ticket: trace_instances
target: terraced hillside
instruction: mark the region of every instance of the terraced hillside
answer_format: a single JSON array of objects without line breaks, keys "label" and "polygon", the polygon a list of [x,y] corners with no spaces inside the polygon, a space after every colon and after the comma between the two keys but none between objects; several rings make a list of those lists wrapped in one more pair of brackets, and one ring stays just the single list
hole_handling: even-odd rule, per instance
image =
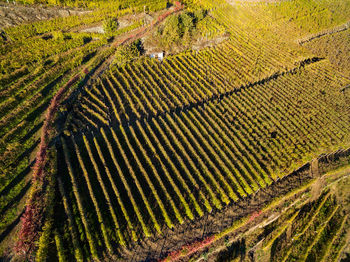
[{"label": "terraced hillside", "polygon": [[[88,99],[84,96],[85,103],[79,103],[79,110],[71,125],[76,130],[89,126],[82,134],[71,134],[64,139],[63,152],[69,151],[70,156],[65,155],[66,161],[80,164],[68,172],[72,178],[65,183],[67,192],[74,190],[84,192],[83,185],[91,183],[96,186],[89,188],[89,196],[84,205],[91,205],[89,209],[93,214],[98,206],[109,211],[101,211],[106,224],[126,225],[124,229],[115,233],[126,235],[126,239],[134,240],[144,236],[164,234],[164,227],[171,228],[188,220],[202,217],[207,212],[218,209],[247,196],[268,185],[287,174],[290,169],[301,164],[314,153],[348,141],[349,115],[344,113],[348,108],[348,100],[337,99],[340,89],[331,86],[330,76],[325,73],[322,81],[320,76],[323,69],[329,66],[328,62],[322,61],[297,69],[261,83],[256,83],[219,96],[155,115],[150,114],[134,120],[135,116],[129,118],[127,124],[122,120],[125,116],[114,115],[114,101],[118,101],[111,86],[100,85],[105,95],[97,92],[100,88],[96,87],[87,93]],[[110,101],[109,111],[99,107],[102,101]],[[97,225],[98,216],[89,223]],[[113,212],[124,215],[118,220]],[[73,180],[82,181],[82,184],[74,184]],[[137,111],[131,111],[130,115],[136,115]],[[64,169],[58,173],[68,173]],[[134,207],[126,211],[125,207]],[[74,147],[69,148],[73,141]]]},{"label": "terraced hillside", "polygon": [[[10,246],[14,244],[12,237],[18,230],[18,225],[28,196],[31,189],[32,168],[33,168],[41,137],[46,111],[54,95],[74,76],[83,69],[89,74],[80,76],[79,81],[67,92],[69,93],[77,87],[81,86],[91,78],[94,71],[106,59],[114,52],[113,42],[122,39],[131,31],[139,30],[142,26],[139,21],[130,23],[112,34],[82,33],[78,31],[92,25],[101,24],[109,16],[120,17],[121,22],[134,13],[144,11],[145,1],[134,1],[134,3],[122,8],[118,5],[109,5],[83,16],[70,16],[41,21],[2,29],[0,41],[0,110],[1,114],[0,118],[0,200],[1,220],[0,227],[1,255],[5,254]],[[167,5],[167,1],[147,1],[147,5],[153,17],[159,16],[159,12],[163,13]]]},{"label": "terraced hillside", "polygon": [[309,49],[314,53],[318,55],[318,56],[327,57],[332,64],[341,72],[346,76],[349,77],[349,58],[347,54],[349,53],[349,46],[348,42],[350,38],[349,33],[349,29],[346,27],[340,27],[338,32],[328,34],[309,42],[304,44],[305,47]]},{"label": "terraced hillside", "polygon": [[[166,258],[173,260],[204,259],[210,252],[198,250],[180,255],[175,251],[204,239],[206,245],[231,227],[255,208],[251,200],[267,191],[259,208],[310,182],[318,172],[311,163],[311,174],[299,174],[297,179],[290,173],[321,154],[348,147],[350,142],[350,100],[347,61],[350,56],[347,48],[349,1],[282,1],[277,3],[233,1],[184,1],[180,3],[160,0],[148,1],[90,2],[88,8],[95,8],[84,15],[63,17],[5,28],[0,35],[0,113],[0,211],[0,258],[44,261],[145,261]],[[332,261],[345,256],[348,218],[335,193],[326,191],[308,202],[302,200],[294,207],[281,211],[280,217],[266,227],[264,235],[249,235],[249,244],[257,246],[261,253],[253,251],[255,261],[322,261]],[[242,243],[227,244],[228,250],[220,255],[234,259]],[[164,48],[165,59],[156,59],[144,54]],[[151,39],[165,36],[172,40],[168,45]],[[184,51],[178,46],[186,42],[189,50]],[[71,5],[83,5],[78,0]],[[211,218],[213,227],[206,224]],[[246,211],[239,211],[241,204]],[[276,186],[281,192],[273,192]]]},{"label": "terraced hillside", "polygon": [[[294,200],[285,203],[284,211],[280,216],[276,211],[268,217],[263,218],[257,225],[242,235],[238,235],[234,238],[226,238],[223,245],[217,248],[213,248],[207,255],[216,257],[216,261],[235,261],[248,260],[248,256],[263,261],[347,261],[348,255],[343,258],[342,253],[346,247],[349,240],[349,236],[347,228],[349,227],[348,208],[348,190],[346,190],[349,186],[349,170],[348,166],[339,170],[330,172],[324,175],[323,183],[328,180],[332,181],[325,189],[320,191],[315,189],[320,181],[317,181],[310,191],[302,193]],[[204,258],[198,257],[197,262]]]}]

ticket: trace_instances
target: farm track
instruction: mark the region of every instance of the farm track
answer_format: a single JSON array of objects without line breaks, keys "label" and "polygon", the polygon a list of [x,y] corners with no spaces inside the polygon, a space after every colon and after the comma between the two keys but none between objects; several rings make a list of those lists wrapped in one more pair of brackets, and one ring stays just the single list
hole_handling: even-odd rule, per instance
[{"label": "farm track", "polygon": [[[99,91],[93,87],[91,91],[86,91],[96,113],[87,119],[92,126],[87,130],[81,129],[73,135],[75,144],[88,150],[89,156],[82,150],[78,153],[68,147],[64,148],[82,159],[81,167],[94,165],[94,172],[89,168],[85,170],[101,184],[101,189],[95,187],[90,194],[98,196],[102,188],[105,196],[121,195],[120,202],[129,207],[129,200],[120,193],[127,186],[131,186],[127,190],[135,211],[125,211],[121,218],[131,222],[130,229],[139,228],[137,238],[141,244],[149,246],[153,253],[152,246],[159,250],[159,243],[151,244],[157,239],[163,239],[164,232],[170,235],[174,232],[181,235],[188,230],[180,224],[191,225],[201,217],[210,216],[210,211],[218,215],[219,210],[234,203],[239,203],[259,190],[269,193],[270,183],[285,175],[283,172],[275,174],[272,170],[288,161],[295,161],[305,156],[306,152],[314,152],[317,148],[315,139],[326,141],[333,131],[317,129],[320,124],[308,126],[306,119],[293,118],[289,121],[278,120],[283,116],[291,114],[295,110],[300,110],[298,101],[291,99],[301,87],[308,92],[315,92],[310,85],[299,81],[305,77],[310,78],[307,83],[312,83],[314,70],[325,65],[323,59],[316,58],[303,61],[298,67],[269,77],[258,83],[252,83],[242,87],[238,92],[227,92],[213,96],[203,104],[192,103],[190,107],[177,107],[179,111],[170,111],[145,118],[130,118],[129,121],[102,125],[98,122],[105,121],[97,115],[106,116],[106,107],[100,98],[102,92],[109,94],[103,89]],[[250,137],[251,133],[255,133],[260,137],[268,136],[266,128],[258,124],[268,118],[275,124],[280,123],[280,137],[266,145],[259,139]],[[317,103],[320,110],[334,120],[339,126],[344,128],[343,133],[350,128],[347,124],[335,121],[337,116],[333,114],[333,109],[326,109],[325,102],[311,96],[305,100],[307,106]],[[113,192],[103,189],[107,185],[104,173],[114,173],[117,167],[119,174],[109,179],[114,187]],[[174,204],[171,209],[167,206],[167,202],[162,196],[168,191],[163,188],[173,188],[175,194],[171,193],[168,199],[174,199]],[[225,109],[229,115],[240,113],[237,122],[227,119],[221,114]],[[309,148],[295,146],[308,133],[312,134],[306,143]],[[132,240],[125,248],[121,248],[120,253],[132,251],[134,246],[141,248]],[[282,102],[276,111],[268,109],[272,104],[270,97]],[[285,149],[288,144],[293,146],[294,160],[290,160],[291,156]],[[250,112],[254,106],[261,103],[260,113],[255,112],[253,117]],[[248,130],[250,125],[258,129],[254,132],[243,132],[240,128]],[[79,178],[79,166],[72,170],[73,176]],[[281,89],[286,83],[294,83],[287,90]],[[64,183],[67,191],[72,189],[67,179]],[[66,145],[72,144],[70,138],[64,135]],[[269,163],[263,162],[263,155],[267,158],[274,159]],[[325,122],[323,115],[318,115],[317,121]],[[129,236],[129,229],[123,228],[124,236]],[[162,186],[172,182],[179,187]],[[72,187],[82,190],[83,184]],[[83,198],[85,193],[81,192],[77,198]],[[178,164],[181,168],[181,172],[176,172]],[[183,229],[182,233],[178,231],[177,226]],[[107,145],[108,150],[100,151]],[[341,91],[331,89],[336,94]],[[173,223],[177,225],[171,232]],[[231,221],[224,220],[227,226]],[[294,129],[297,135],[291,135]],[[242,112],[239,108],[247,109]],[[199,231],[198,225],[194,230]]]},{"label": "farm track", "polygon": [[[69,260],[116,260],[119,256],[128,261],[156,260],[188,243],[222,232],[239,219],[256,212],[275,197],[280,196],[317,176],[320,171],[317,160],[288,175],[293,169],[321,152],[327,152],[348,142],[350,132],[346,87],[350,83],[338,74],[322,55],[303,52],[298,45],[278,44],[274,38],[252,38],[245,25],[247,18],[243,12],[236,12],[227,5],[227,9],[220,6],[209,14],[232,35],[228,40],[213,47],[168,56],[161,62],[144,57],[108,71],[116,47],[130,42],[151,32],[166,16],[154,22],[151,26],[134,30],[111,42],[106,40],[80,51],[80,39],[73,33],[74,43],[62,54],[69,65],[73,51],[83,55],[75,60],[76,66],[67,71],[54,69],[44,74],[46,66],[55,67],[61,62],[50,62],[29,76],[31,68],[24,66],[13,74],[5,66],[3,82],[10,88],[0,91],[11,98],[0,104],[0,109],[8,113],[0,122],[1,145],[18,138],[23,142],[10,144],[18,151],[24,142],[26,148],[4,167],[13,175],[0,181],[0,212],[5,213],[0,238],[0,249],[14,235],[20,218],[9,212],[17,208],[18,215],[25,199],[36,185],[32,186],[27,182],[30,175],[30,167],[22,171],[27,154],[32,160],[38,144],[41,149],[53,145],[51,152],[57,156],[58,187],[60,194],[56,196],[53,226],[55,257],[65,256]],[[38,119],[50,103],[50,95],[73,75],[77,86],[61,107],[58,119]],[[59,135],[45,142],[47,133],[43,132],[42,141],[36,137],[43,125]],[[18,68],[22,63],[7,63],[8,68]],[[34,111],[28,112],[21,107],[34,105]],[[32,54],[28,51],[20,61],[27,61]],[[37,38],[38,42],[48,43],[52,40]],[[28,83],[24,90],[20,90],[20,83]],[[51,51],[48,60],[56,59]],[[12,111],[17,99],[21,103]],[[92,21],[99,21],[100,17],[91,17]],[[75,25],[83,24],[78,18]],[[59,39],[52,43],[60,46]],[[52,39],[47,33],[44,38]],[[50,117],[55,111],[48,111]]]},{"label": "farm track", "polygon": [[[331,165],[327,170],[332,172],[327,175],[325,173],[314,175],[313,170],[319,158],[315,158],[307,164],[309,170],[304,173],[310,180],[305,182],[303,186],[294,191],[292,195],[293,189],[285,197],[277,198],[277,202],[273,201],[273,205],[263,206],[263,210],[259,209],[251,214],[250,218],[241,222],[230,231],[225,230],[226,234],[219,233],[215,240],[208,245],[202,245],[199,251],[189,254],[182,252],[184,255],[177,258],[171,261],[186,261],[191,258],[194,261],[216,261],[217,252],[219,253],[240,240],[245,240],[250,241],[249,234],[260,228],[261,235],[265,233],[265,227],[274,222],[280,218],[285,216],[286,212],[294,207],[296,212],[291,219],[295,218],[301,210],[300,208],[309,203],[315,202],[319,198],[318,203],[319,207],[311,212],[309,206],[306,210],[310,220],[304,220],[306,224],[301,229],[303,232],[294,235],[293,240],[294,242],[303,236],[304,230],[305,232],[312,223],[320,209],[330,194],[325,194],[331,186],[349,177],[349,166],[341,167],[347,162],[346,158],[349,158],[350,149],[342,150],[342,160],[336,165],[338,158],[326,163]],[[260,237],[263,239],[258,238],[255,242],[255,246],[249,250],[245,250],[245,258],[251,253],[255,259],[261,259],[261,253],[254,255],[256,247],[267,249],[265,237]],[[344,226],[347,216],[344,215],[343,224],[329,242],[333,243],[339,234],[341,228]],[[270,244],[279,240],[279,235],[271,237],[269,232],[267,240]],[[191,250],[191,245],[197,245],[193,242],[185,245],[183,250]],[[286,228],[291,227],[289,219],[286,225],[282,223],[283,232]],[[277,261],[284,261],[289,254],[288,251]],[[324,176],[327,176],[331,182],[323,183]],[[203,252],[208,252],[206,256],[199,256]],[[328,252],[324,252],[322,257],[326,258]],[[245,243],[244,248],[252,245]],[[176,253],[181,254],[181,247]],[[313,192],[314,188],[318,188],[317,192]],[[301,223],[297,219],[294,224]],[[322,183],[322,188],[319,188],[319,183]],[[336,155],[337,151],[329,155]],[[170,258],[177,257],[170,254]],[[278,231],[279,227],[276,228],[274,232]],[[287,202],[293,202],[286,206]],[[291,175],[298,171],[300,170],[296,170]],[[263,241],[264,246],[260,245]],[[337,171],[334,174],[333,169]],[[206,237],[198,239],[203,240]],[[333,213],[336,211],[336,207]],[[337,172],[341,175],[340,177]]]},{"label": "farm track", "polygon": [[259,211],[275,198],[278,198],[298,188],[309,181],[313,178],[309,171],[310,165],[308,163],[299,169],[277,181],[265,188],[261,188],[257,193],[246,197],[228,205],[224,209],[215,211],[208,213],[201,219],[192,221],[188,221],[182,225],[178,225],[174,230],[169,229],[163,230],[163,235],[156,238],[157,239],[148,238],[132,245],[129,251],[122,252],[123,259],[130,261],[155,261],[160,258],[164,258],[167,254],[180,249],[185,245],[221,232],[232,225],[232,223]]},{"label": "farm track", "polygon": [[344,24],[331,29],[325,30],[316,34],[311,35],[297,40],[297,43],[301,45],[303,45],[307,43],[322,37],[338,33],[349,29],[350,27],[350,21],[349,21]]},{"label": "farm track", "polygon": [[[110,44],[101,48],[100,51],[105,50],[112,48],[116,48],[118,46],[127,44],[132,42],[139,38],[143,37],[148,34],[151,30],[162,22],[163,22],[165,18],[174,13],[180,12],[183,7],[181,6],[174,9],[176,10],[171,10],[166,13],[161,15],[160,19],[157,19],[156,22],[147,27],[143,27],[140,29],[136,29],[123,36],[118,38]],[[68,104],[76,100],[77,95],[87,86],[91,86],[109,67],[112,62],[115,58],[113,54],[106,57],[89,73],[89,77],[84,80],[84,84],[82,84],[80,89],[76,89],[65,101],[64,104]],[[66,121],[61,119],[60,121]]]},{"label": "farm track", "polygon": [[[15,189],[19,188],[25,181],[28,181],[28,176],[30,173],[30,168],[33,164],[33,161],[30,166],[21,172],[1,188],[0,196],[3,202],[8,197],[10,202],[4,206],[3,205],[2,211],[7,215],[6,211],[14,207],[16,200],[23,202],[22,200],[29,194],[26,193],[30,191],[30,183],[25,184],[19,192],[18,194],[14,195],[13,194],[9,195],[9,193]],[[72,75],[76,72],[81,70],[85,75],[80,85],[84,85],[92,78],[96,76],[95,72],[101,73],[101,65],[105,65],[104,64],[105,59],[101,59],[103,60],[96,66],[92,68],[90,72],[86,72],[85,65],[80,66],[74,70],[64,73],[65,77],[69,74]],[[19,218],[23,215],[23,211],[17,218],[14,222],[6,226],[1,234],[1,239],[0,243],[12,232],[19,222]],[[25,158],[29,154],[33,154],[32,151],[36,149],[32,147],[24,152],[14,160],[14,162],[8,164],[5,168],[10,168],[15,163],[19,162]],[[35,135],[35,133],[40,132],[42,122],[38,124],[39,128],[33,132],[26,133],[22,139],[22,140],[26,138],[28,139]],[[113,43],[107,46],[97,48],[98,55],[101,54],[104,56],[104,54],[102,54],[110,49],[112,44],[116,45]],[[43,100],[42,99],[39,106],[38,106],[40,110],[44,111],[47,105],[49,104],[49,100],[46,99],[42,105]],[[84,46],[80,46],[72,50],[68,50],[61,54],[60,55],[66,56],[75,51],[79,49],[84,48]],[[173,13],[173,10],[171,9],[157,21],[157,24],[161,22],[169,15]],[[119,44],[124,44],[136,38],[132,37],[125,37],[124,41]],[[2,139],[9,139],[10,132]],[[41,75],[39,75],[39,78],[33,81],[41,81]],[[40,139],[33,144],[37,145],[40,143]],[[63,76],[59,76],[59,81],[60,81]],[[145,33],[147,33],[147,27],[145,27]],[[87,64],[91,64],[91,61],[87,61]],[[135,33],[133,32],[126,34],[129,35]],[[175,8],[175,13],[179,9]],[[15,128],[14,132],[17,132],[17,129]],[[52,70],[56,70],[54,66]],[[27,123],[22,121],[24,125]],[[23,141],[28,143],[28,140]],[[46,86],[42,89],[45,90]],[[35,83],[29,83],[32,85]],[[39,93],[42,93],[41,89]],[[75,79],[77,76],[75,74]]]},{"label": "farm track", "polygon": [[[150,33],[150,31],[156,27],[164,21],[169,15],[178,13],[179,12],[184,8],[180,6],[181,7],[177,7],[173,10],[170,10],[164,14],[161,14],[156,21],[151,24],[151,25],[140,28],[130,32],[125,36],[113,42],[109,47],[116,47],[121,45],[125,45],[145,36]],[[109,57],[111,58],[107,58],[99,68],[95,70],[95,73],[93,79],[96,79],[106,71],[109,67],[111,63],[114,58],[114,56]]]}]

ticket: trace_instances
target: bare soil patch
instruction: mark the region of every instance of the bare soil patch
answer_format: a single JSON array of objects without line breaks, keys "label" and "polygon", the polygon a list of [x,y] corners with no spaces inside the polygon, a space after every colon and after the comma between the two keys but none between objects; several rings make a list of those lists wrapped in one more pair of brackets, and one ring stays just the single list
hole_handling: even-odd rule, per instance
[{"label": "bare soil patch", "polygon": [[190,44],[186,45],[175,45],[170,48],[161,47],[158,42],[154,40],[156,36],[154,35],[156,28],[147,36],[142,38],[143,46],[145,51],[145,55],[149,55],[154,53],[163,52],[167,55],[172,55],[183,52],[190,49],[197,51],[208,47],[212,47],[218,45],[223,42],[229,39],[229,34],[225,34],[219,35],[215,37],[209,38],[198,36],[194,36]]},{"label": "bare soil patch", "polygon": [[[145,14],[146,13],[141,13],[137,14],[132,14],[117,18],[119,23],[118,30],[121,29],[125,28],[132,25],[134,23],[141,20],[141,19],[145,19],[146,16],[151,18],[152,19],[155,14],[157,14],[158,13],[153,14],[153,16]],[[83,26],[77,29],[72,30],[75,32],[100,33],[101,34],[105,33],[103,27],[103,23],[101,22],[96,24]]]},{"label": "bare soil patch", "polygon": [[0,3],[0,29],[2,28],[19,25],[23,23],[33,22],[36,21],[49,19],[57,17],[64,17],[72,15],[81,15],[92,11],[86,11],[78,9],[65,8],[51,7],[46,7],[39,5],[34,5],[28,6],[16,4],[8,3]]}]

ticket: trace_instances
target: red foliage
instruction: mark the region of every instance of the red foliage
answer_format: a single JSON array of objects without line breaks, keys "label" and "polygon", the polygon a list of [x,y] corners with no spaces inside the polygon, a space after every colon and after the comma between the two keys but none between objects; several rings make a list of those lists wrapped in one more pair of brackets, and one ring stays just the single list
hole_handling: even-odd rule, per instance
[{"label": "red foliage", "polygon": [[175,261],[179,259],[184,256],[188,256],[213,243],[215,239],[215,235],[213,235],[201,241],[198,241],[191,244],[185,245],[179,250],[177,251],[175,251],[169,254],[168,257],[161,261]]},{"label": "red foliage", "polygon": [[[32,184],[39,183],[41,190],[38,190],[34,193],[26,206],[25,212],[21,218],[22,226],[19,235],[19,239],[14,250],[18,253],[22,253],[27,254],[34,250],[35,244],[39,237],[39,233],[41,229],[42,225],[43,212],[44,208],[42,198],[43,188],[45,184],[45,176],[44,169],[46,161],[48,145],[52,126],[51,125],[53,121],[61,100],[64,94],[74,83],[78,81],[83,72],[85,75],[89,74],[89,70],[85,68],[78,74],[69,80],[66,85],[59,89],[55,96],[53,98],[46,112],[42,131],[40,144],[33,170]],[[138,38],[145,32],[158,24],[170,15],[182,9],[183,7],[180,2],[175,2],[175,8],[166,12],[148,27],[145,27],[138,30],[133,34],[126,37],[114,43],[113,46],[117,46]]]},{"label": "red foliage", "polygon": [[174,4],[174,5],[178,7],[182,5],[181,4],[179,1],[175,1]]},{"label": "red foliage", "polygon": [[[161,261],[176,261],[180,259],[180,258],[184,256],[188,256],[209,245],[213,242],[215,241],[215,235],[212,236],[207,238],[201,241],[195,242],[194,243],[183,246],[180,250],[175,251],[169,254],[167,258],[166,258]],[[261,215],[263,211],[255,211],[250,217],[248,222],[250,222]]]},{"label": "red foliage", "polygon": [[254,220],[255,218],[259,217],[262,213],[262,211],[257,212],[255,211],[250,217],[248,222],[250,222]]},{"label": "red foliage", "polygon": [[19,239],[16,245],[15,249],[17,253],[29,254],[35,247],[34,243],[39,237],[39,230],[42,226],[43,208],[43,202],[41,198],[39,192],[35,192],[30,200],[29,204],[27,204],[25,211],[22,217],[21,216],[22,227],[19,235]]},{"label": "red foliage", "polygon": [[41,229],[44,209],[44,202],[42,198],[43,189],[45,185],[45,176],[44,169],[46,161],[48,145],[49,145],[49,136],[52,131],[52,124],[61,100],[64,94],[73,84],[79,80],[81,74],[78,74],[68,81],[67,84],[60,88],[51,101],[46,113],[41,135],[41,139],[39,149],[36,155],[36,160],[33,169],[32,183],[35,187],[34,191],[26,206],[25,211],[21,218],[22,226],[19,234],[19,238],[14,249],[18,253],[29,254],[35,249],[35,243],[39,237],[39,233]]},{"label": "red foliage", "polygon": [[83,68],[85,69],[83,70],[85,74],[85,75],[89,74],[89,70],[87,68]]}]

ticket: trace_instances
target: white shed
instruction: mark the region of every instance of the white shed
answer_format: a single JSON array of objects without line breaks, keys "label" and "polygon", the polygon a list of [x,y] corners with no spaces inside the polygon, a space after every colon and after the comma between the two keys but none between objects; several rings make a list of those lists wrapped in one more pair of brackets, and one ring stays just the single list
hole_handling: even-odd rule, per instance
[{"label": "white shed", "polygon": [[149,55],[151,59],[152,58],[156,58],[160,61],[162,61],[164,58],[164,52],[161,52],[157,53],[153,53]]},{"label": "white shed", "polygon": [[157,54],[157,57],[159,61],[162,61],[164,58],[164,52],[161,52]]}]

